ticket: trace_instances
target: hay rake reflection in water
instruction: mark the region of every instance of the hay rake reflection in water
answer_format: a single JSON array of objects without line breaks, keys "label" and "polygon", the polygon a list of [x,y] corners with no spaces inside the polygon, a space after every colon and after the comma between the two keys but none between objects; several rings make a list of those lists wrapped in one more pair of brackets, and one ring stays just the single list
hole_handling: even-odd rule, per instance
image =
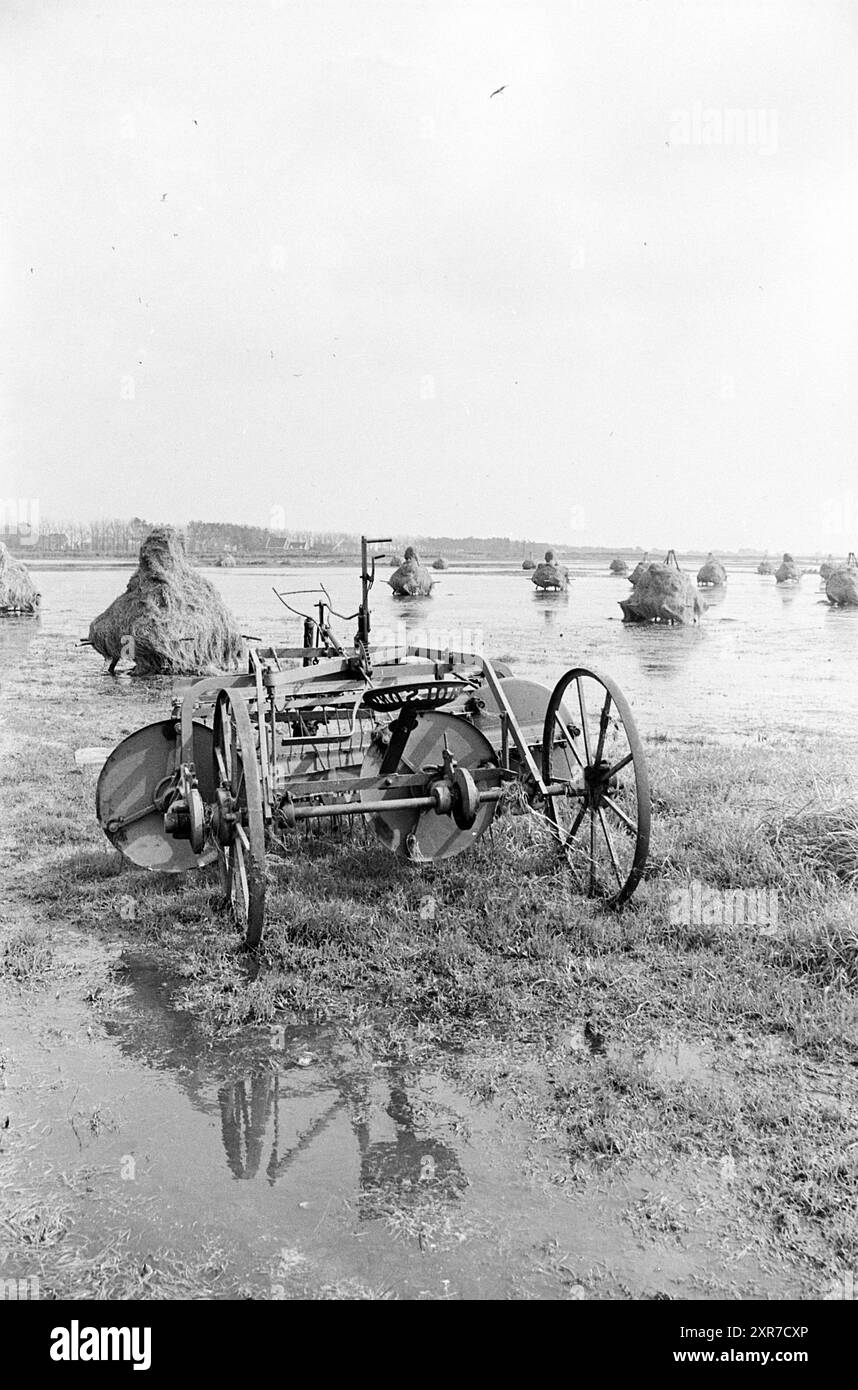
[{"label": "hay rake reflection in water", "polygon": [[97,788],[97,816],[109,839],[133,864],[176,873],[217,861],[226,899],[248,947],[260,943],[265,919],[266,849],[276,831],[281,845],[295,827],[310,822],[364,817],[387,848],[416,865],[450,858],[473,846],[489,827],[501,801],[525,806],[543,818],[582,892],[617,907],[631,897],[643,873],[649,847],[650,797],[644,752],[627,702],[613,679],[585,666],[572,667],[553,688],[518,678],[480,654],[409,645],[372,645],[369,596],[378,559],[368,548],[388,542],[362,538],[361,598],[353,647],[346,652],[329,625],[335,614],[325,590],[314,615],[305,614],[301,647],[251,646],[246,674],[221,674],[193,683],[175,703],[170,718],[133,733],[113,750],[102,771]]},{"label": "hay rake reflection in water", "polygon": [[[219,1090],[222,1141],[229,1169],[237,1179],[250,1180],[262,1173],[273,1187],[340,1117],[346,1117],[358,1149],[360,1164],[358,1179],[360,1215],[369,1219],[382,1213],[393,1198],[406,1199],[421,1192],[453,1201],[465,1188],[468,1182],[455,1149],[420,1123],[409,1095],[409,1080],[403,1071],[393,1071],[387,1081],[387,1103],[382,1108],[372,1099],[370,1082],[342,1075],[335,1078],[336,1094],[302,1130],[294,1128],[294,1096],[288,1091],[281,1095],[281,1078],[277,1069],[267,1068],[244,1078],[226,1083]],[[386,1119],[385,1130],[393,1129],[393,1137],[378,1138],[379,1119]]]}]

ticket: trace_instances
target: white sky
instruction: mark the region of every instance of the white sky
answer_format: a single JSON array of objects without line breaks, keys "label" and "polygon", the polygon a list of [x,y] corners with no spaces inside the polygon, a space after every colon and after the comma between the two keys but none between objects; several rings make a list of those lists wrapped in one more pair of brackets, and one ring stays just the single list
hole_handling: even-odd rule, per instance
[{"label": "white sky", "polygon": [[[422,533],[539,535],[564,542],[842,550],[858,545],[858,478],[855,466],[858,365],[858,8],[853,0],[561,0],[556,4],[181,0],[5,0],[2,8],[4,273],[2,498],[37,498],[43,518],[138,514],[157,519],[231,519],[266,525],[281,507],[286,526]],[[756,128],[717,131],[727,109],[757,113]]]}]

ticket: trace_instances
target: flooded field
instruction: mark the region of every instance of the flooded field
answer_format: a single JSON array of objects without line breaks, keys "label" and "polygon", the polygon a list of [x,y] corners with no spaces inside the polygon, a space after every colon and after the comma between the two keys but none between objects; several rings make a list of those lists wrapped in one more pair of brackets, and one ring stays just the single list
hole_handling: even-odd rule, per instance
[{"label": "flooded field", "polygon": [[[591,664],[614,675],[630,700],[643,733],[673,736],[701,735],[722,740],[772,737],[798,731],[852,737],[843,720],[858,687],[858,610],[833,610],[817,575],[806,575],[798,587],[778,587],[772,577],[733,569],[725,590],[707,594],[708,610],[699,627],[670,629],[623,625],[617,601],[628,593],[628,580],[589,570],[575,571],[567,594],[539,595],[524,571],[442,571],[431,599],[396,599],[385,582],[387,570],[380,568],[373,596],[374,637],[447,636],[455,644],[461,637],[483,639],[487,655],[507,658],[518,673],[552,682],[573,663]],[[300,640],[300,621],[286,612],[272,591],[308,590],[324,583],[338,612],[353,613],[360,597],[357,576],[347,567],[323,570],[316,568],[207,570],[247,634],[266,640]],[[124,585],[125,571],[34,571],[43,594],[42,632],[63,650],[87,631],[90,618],[103,609]],[[288,601],[299,607],[313,604],[313,594],[302,594]],[[94,676],[100,667],[89,652],[85,670]],[[354,625],[335,622],[335,630],[349,638]]]},{"label": "flooded field", "polygon": [[[273,861],[266,956],[252,963],[237,950],[209,872],[178,879],[135,873],[117,857],[93,820],[96,768],[75,760],[80,747],[107,746],[169,710],[170,682],[112,679],[79,637],[127,581],[128,570],[36,571],[43,596],[42,618],[0,623],[0,733],[7,811],[0,833],[0,1150],[5,1186],[3,1277],[40,1279],[43,1296],[403,1298],[654,1298],[819,1296],[853,1259],[856,1162],[854,1131],[856,1024],[846,927],[853,896],[816,883],[783,900],[779,925],[722,941],[693,928],[683,940],[667,924],[665,886],[693,875],[731,884],[738,852],[754,885],[786,872],[759,828],[779,802],[801,805],[826,753],[831,797],[855,792],[844,722],[858,679],[858,613],[830,611],[814,575],[788,593],[756,574],[736,572],[698,630],[626,629],[617,618],[626,580],[576,572],[568,596],[539,597],[523,572],[443,572],[431,601],[396,601],[379,576],[373,634],[421,640],[481,638],[487,652],[549,682],[578,660],[614,674],[630,698],[652,761],[657,808],[652,874],[621,921],[573,901],[536,844],[509,827],[491,833],[478,853],[422,875],[360,838],[328,845],[309,839],[302,863]],[[297,641],[301,628],[271,593],[325,584],[341,612],[357,606],[354,574],[344,569],[209,571],[249,636]],[[763,799],[751,816],[747,804],[752,783]]]}]

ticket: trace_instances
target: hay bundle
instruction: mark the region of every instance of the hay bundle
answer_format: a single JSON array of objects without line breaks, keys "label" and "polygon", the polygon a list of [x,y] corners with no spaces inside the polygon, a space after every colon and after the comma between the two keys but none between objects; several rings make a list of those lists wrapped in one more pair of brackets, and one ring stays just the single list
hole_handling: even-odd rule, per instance
[{"label": "hay bundle", "polygon": [[141,544],[138,566],[124,593],[90,623],[89,640],[98,652],[111,661],[111,671],[122,656],[133,656],[136,674],[193,675],[234,666],[243,653],[243,642],[234,620],[215,587],[188,564],[181,536],[171,527],[153,529]]},{"label": "hay bundle", "polygon": [[442,557],[438,557],[433,563],[433,568],[436,570],[445,570],[447,567],[447,561]]},{"label": "hay bundle", "polygon": [[626,561],[620,557],[616,557],[610,562],[609,569],[612,574],[619,575],[625,575],[628,571],[628,566]]},{"label": "hay bundle", "polygon": [[656,622],[684,624],[698,622],[704,609],[694,583],[689,575],[672,564],[653,563],[648,566],[638,581],[630,597],[620,602],[624,622]]},{"label": "hay bundle", "polygon": [[792,557],[789,553],[785,552],[781,564],[775,571],[776,582],[779,584],[788,583],[799,582],[801,577],[799,569]]},{"label": "hay bundle", "polygon": [[215,562],[217,567],[227,568],[236,567],[236,560],[230,553],[226,553]]},{"label": "hay bundle", "polygon": [[723,564],[715,559],[711,551],[706,561],[697,574],[697,584],[703,586],[721,586],[727,583],[727,573]]},{"label": "hay bundle", "polygon": [[566,568],[555,563],[554,552],[550,549],[545,552],[544,561],[537,566],[531,577],[532,582],[538,589],[560,591],[564,590],[568,587],[569,573]]},{"label": "hay bundle", "polygon": [[629,576],[629,581],[634,587],[638,582],[646,572],[649,566],[648,557],[648,553],[645,553],[644,557],[635,567]]},{"label": "hay bundle", "polygon": [[770,575],[774,574],[776,568],[773,561],[766,558],[763,558],[757,566],[757,573],[761,575]]},{"label": "hay bundle", "polygon": [[11,554],[5,544],[0,541],[0,613],[37,613],[40,603],[40,594],[36,589],[27,569],[18,559]]},{"label": "hay bundle", "polygon": [[838,606],[858,606],[858,568],[848,565],[832,569],[826,580],[826,595],[832,604]]},{"label": "hay bundle", "polygon": [[404,560],[387,581],[397,596],[429,596],[435,582],[428,568],[420,563],[419,557],[413,547],[406,548]]},{"label": "hay bundle", "polygon": [[536,568],[536,562],[532,558],[528,557],[523,560],[522,565],[522,570],[532,570]]}]

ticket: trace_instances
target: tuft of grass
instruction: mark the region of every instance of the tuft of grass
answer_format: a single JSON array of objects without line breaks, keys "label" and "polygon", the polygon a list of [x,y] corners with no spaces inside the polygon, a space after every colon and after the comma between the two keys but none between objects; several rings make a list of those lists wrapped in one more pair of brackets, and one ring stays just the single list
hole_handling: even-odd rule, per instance
[{"label": "tuft of grass", "polygon": [[822,877],[832,875],[853,889],[858,889],[858,803],[853,802],[827,807],[807,807],[796,813],[788,816],[770,827],[772,842],[786,860],[798,860],[812,872]]},{"label": "tuft of grass", "polygon": [[16,932],[10,937],[0,943],[0,978],[11,979],[22,983],[33,984],[43,981],[51,969],[53,961],[52,951],[43,941],[39,932],[33,928],[24,928]]}]

